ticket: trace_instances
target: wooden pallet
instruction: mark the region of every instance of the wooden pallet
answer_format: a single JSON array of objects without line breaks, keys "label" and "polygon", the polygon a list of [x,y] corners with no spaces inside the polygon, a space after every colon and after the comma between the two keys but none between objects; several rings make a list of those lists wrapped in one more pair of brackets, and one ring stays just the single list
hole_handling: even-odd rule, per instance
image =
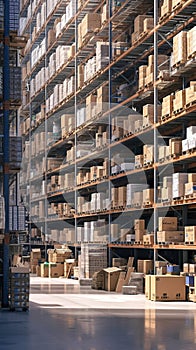
[{"label": "wooden pallet", "polygon": [[173,7],[172,12],[176,11],[178,8],[182,6],[185,1],[186,0],[179,0],[179,2]]},{"label": "wooden pallet", "polygon": [[174,117],[175,116],[183,112],[184,110],[184,108],[180,108],[178,109],[174,111],[173,112]]},{"label": "wooden pallet", "polygon": [[187,202],[192,201],[196,199],[196,193],[192,193],[194,194],[186,195],[185,194],[184,200]]},{"label": "wooden pallet", "polygon": [[196,242],[192,242],[188,241],[190,242],[184,242],[185,245],[196,245]]},{"label": "wooden pallet", "polygon": [[195,51],[189,55],[188,57],[189,61],[190,59],[194,59],[196,56],[196,51]]},{"label": "wooden pallet", "polygon": [[143,129],[145,129],[150,128],[153,124],[154,123],[150,124],[147,124],[143,125]]},{"label": "wooden pallet", "polygon": [[148,202],[144,202],[143,205],[144,208],[152,207],[153,205],[153,203],[149,201],[150,202],[146,201]]},{"label": "wooden pallet", "polygon": [[141,206],[141,203],[134,203],[133,206],[135,208],[141,208],[142,204]]},{"label": "wooden pallet", "polygon": [[143,245],[143,242],[141,241],[134,241],[134,245]]},{"label": "wooden pallet", "polygon": [[170,205],[171,204],[171,200],[162,200],[162,202],[161,203],[166,206]]},{"label": "wooden pallet", "polygon": [[161,116],[161,121],[163,121],[163,122],[171,118],[172,116],[170,114],[166,114],[166,115]]},{"label": "wooden pallet", "polygon": [[143,168],[143,165],[135,165],[135,169],[139,169]]},{"label": "wooden pallet", "polygon": [[166,12],[164,15],[159,18],[159,24],[161,24],[166,18],[170,16],[171,12]]},{"label": "wooden pallet", "polygon": [[143,165],[144,168],[149,168],[153,166],[153,162],[145,162]]},{"label": "wooden pallet", "polygon": [[185,107],[185,109],[189,109],[190,108],[196,104],[196,100],[195,100],[191,102],[186,104]]},{"label": "wooden pallet", "polygon": [[176,197],[178,198],[174,198],[173,201],[176,205],[177,204],[179,203],[179,204],[183,203],[184,199],[184,197]]},{"label": "wooden pallet", "polygon": [[180,157],[180,154],[170,154],[169,159],[176,159]]}]

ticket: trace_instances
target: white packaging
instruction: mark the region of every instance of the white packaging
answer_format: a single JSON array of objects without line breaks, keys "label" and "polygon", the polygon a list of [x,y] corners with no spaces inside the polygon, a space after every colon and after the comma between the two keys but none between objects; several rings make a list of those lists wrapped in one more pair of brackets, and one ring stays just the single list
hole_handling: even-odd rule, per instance
[{"label": "white packaging", "polygon": [[176,173],[172,175],[172,194],[173,198],[177,198],[185,196],[184,195],[185,187],[185,183],[189,182],[188,181],[188,174],[184,173]]},{"label": "white packaging", "polygon": [[133,196],[135,192],[139,192],[149,188],[149,185],[145,184],[128,184],[127,187],[127,206],[132,205],[133,200]]},{"label": "white packaging", "polygon": [[182,139],[182,152],[184,152],[188,151],[189,147],[189,140],[188,139],[184,139],[183,141]]},{"label": "white packaging", "polygon": [[119,166],[121,166],[121,170],[124,171],[134,170],[135,168],[135,163],[123,163]]},{"label": "white packaging", "polygon": [[196,126],[191,126],[187,128],[186,131],[187,139],[191,138],[193,135],[194,134],[196,133]]},{"label": "white packaging", "polygon": [[188,140],[188,143],[189,149],[193,149],[196,148],[196,134],[193,134],[192,137],[191,136]]}]

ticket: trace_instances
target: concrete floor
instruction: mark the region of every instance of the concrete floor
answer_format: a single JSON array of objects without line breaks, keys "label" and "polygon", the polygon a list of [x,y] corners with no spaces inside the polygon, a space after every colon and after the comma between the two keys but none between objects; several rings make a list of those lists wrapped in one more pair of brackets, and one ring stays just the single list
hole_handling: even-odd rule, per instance
[{"label": "concrete floor", "polygon": [[78,282],[64,279],[44,279],[31,277],[30,312],[9,312],[4,310],[0,312],[0,350],[41,350],[47,348],[47,350],[167,350],[196,350],[196,304],[184,302],[158,303],[147,301],[143,295],[131,296],[92,290],[87,287],[79,287]]}]

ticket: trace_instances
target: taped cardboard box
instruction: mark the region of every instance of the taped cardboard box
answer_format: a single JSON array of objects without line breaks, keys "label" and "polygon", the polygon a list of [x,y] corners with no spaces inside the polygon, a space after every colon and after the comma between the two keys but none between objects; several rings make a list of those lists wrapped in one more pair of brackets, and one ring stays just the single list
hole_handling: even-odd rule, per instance
[{"label": "taped cardboard box", "polygon": [[159,217],[159,221],[158,230],[161,231],[176,231],[177,229],[177,217]]},{"label": "taped cardboard box", "polygon": [[167,243],[178,242],[184,242],[184,232],[182,231],[157,231],[157,239],[158,243],[164,243],[169,242]]},{"label": "taped cardboard box", "polygon": [[151,276],[151,300],[154,301],[184,301],[186,300],[185,289],[185,277],[183,276],[168,276],[166,275],[162,276],[158,276],[154,275],[156,276]]},{"label": "taped cardboard box", "polygon": [[120,269],[116,267],[110,267],[112,268],[103,269],[104,273],[104,280],[105,290],[108,291],[115,291],[116,289],[117,284],[121,270],[122,269]]},{"label": "taped cardboard box", "polygon": [[185,226],[185,242],[190,242],[194,244],[196,244],[196,226]]}]

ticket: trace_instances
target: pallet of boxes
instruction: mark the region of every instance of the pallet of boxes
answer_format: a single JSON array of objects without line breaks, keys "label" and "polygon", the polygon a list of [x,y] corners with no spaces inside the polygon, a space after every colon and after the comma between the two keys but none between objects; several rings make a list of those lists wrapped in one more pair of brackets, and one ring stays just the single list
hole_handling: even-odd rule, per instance
[{"label": "pallet of boxes", "polygon": [[63,277],[70,278],[73,273],[73,268],[75,264],[76,263],[74,259],[70,259],[72,254],[72,252],[67,246],[63,245],[58,247],[54,247],[54,249],[49,249],[47,250],[48,258],[48,262],[41,264],[41,277],[45,277],[54,278]]},{"label": "pallet of boxes", "polygon": [[183,266],[183,273],[181,273],[185,276],[186,280],[186,288],[187,298],[189,301],[196,302],[196,262],[191,262],[193,263],[184,263]]},{"label": "pallet of boxes", "polygon": [[29,291],[30,285],[29,272],[29,268],[27,267],[12,267],[10,268],[9,279],[9,293],[8,297],[9,305],[10,310],[13,311],[17,309],[19,309],[23,311],[27,311],[29,308]]},{"label": "pallet of boxes", "polygon": [[32,274],[39,274],[40,266],[40,265],[44,260],[43,258],[42,260],[41,254],[41,250],[38,248],[34,248],[36,249],[32,249],[30,255],[30,270]]},{"label": "pallet of boxes", "polygon": [[108,267],[101,270],[95,273],[92,278],[92,285],[91,285],[93,289],[105,290],[105,291],[121,293],[129,295],[142,294],[144,290],[144,272],[135,272],[135,268],[133,267],[134,257],[129,257],[128,261],[123,258],[112,258],[112,267]]}]

